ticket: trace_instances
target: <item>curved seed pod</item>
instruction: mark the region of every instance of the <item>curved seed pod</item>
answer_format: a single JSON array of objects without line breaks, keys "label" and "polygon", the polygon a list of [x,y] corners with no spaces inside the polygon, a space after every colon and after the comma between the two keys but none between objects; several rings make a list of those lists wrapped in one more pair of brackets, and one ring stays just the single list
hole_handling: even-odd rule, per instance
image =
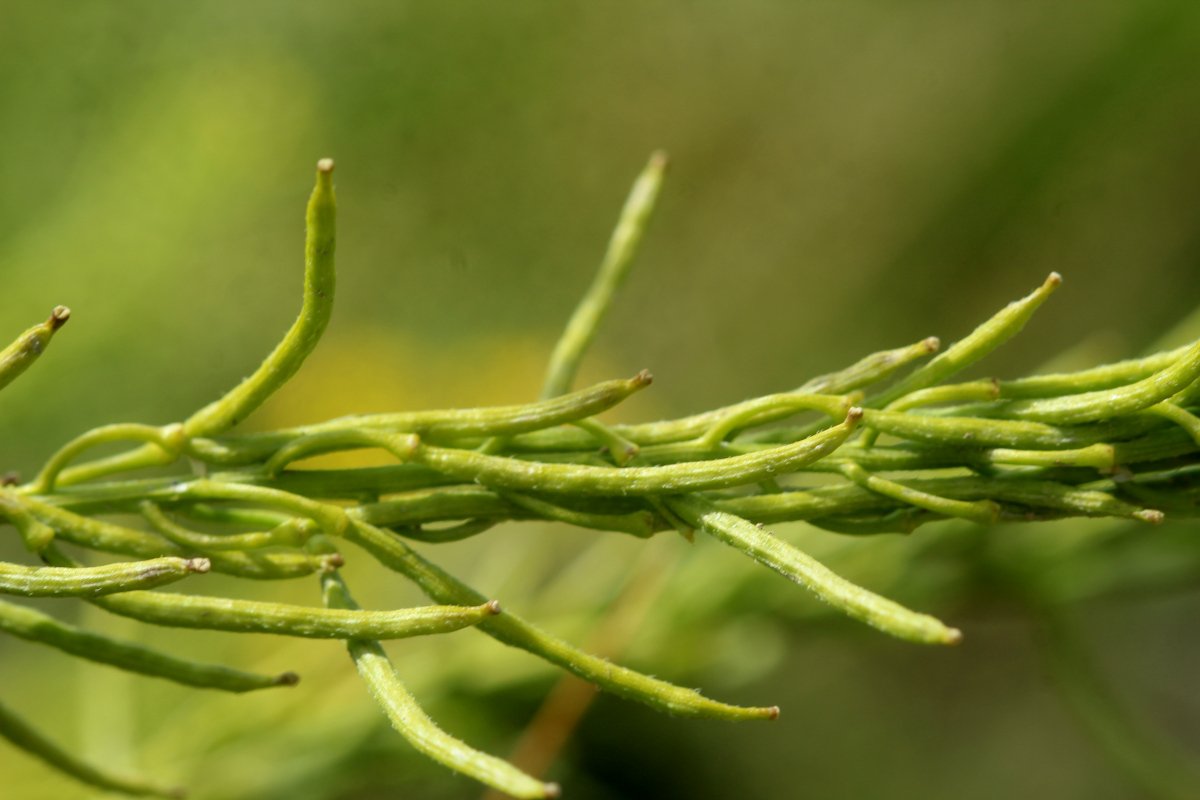
[{"label": "curved seed pod", "polygon": [[384,431],[416,433],[434,441],[471,437],[507,436],[549,428],[591,417],[615,406],[637,391],[652,384],[650,372],[642,371],[631,379],[607,381],[579,391],[534,403],[519,405],[344,417],[324,423],[272,432],[194,440],[189,445],[189,454],[209,463],[228,465],[247,465],[267,459],[280,448],[301,437],[344,431]]},{"label": "curved seed pod", "polygon": [[[151,533],[80,515],[33,497],[25,496],[20,499],[37,518],[50,524],[61,539],[89,549],[144,558],[152,558],[166,555],[185,556],[188,552],[177,545]],[[253,579],[283,579],[305,576],[337,566],[324,557],[306,553],[272,552],[260,553],[229,551],[208,553],[207,558],[214,572]]]},{"label": "curved seed pod", "polygon": [[666,503],[688,523],[701,529],[808,589],[833,607],[888,634],[914,642],[934,644],[956,644],[962,639],[961,632],[945,625],[933,617],[915,612],[845,580],[811,557],[748,521],[728,512],[720,511],[710,503],[696,496],[669,498]]},{"label": "curved seed pod", "polygon": [[994,378],[972,382],[931,387],[912,392],[890,404],[887,410],[894,411],[906,411],[914,408],[955,403],[962,403],[993,400],[1000,396],[999,384]]},{"label": "curved seed pod", "polygon": [[640,450],[639,446],[621,435],[613,428],[594,419],[583,419],[570,423],[593,436],[607,451],[613,462],[620,466],[624,466],[631,460],[637,456]]},{"label": "curved seed pod", "polygon": [[[331,315],[335,284],[336,207],[332,181],[333,161],[324,158],[317,165],[316,183],[307,207],[306,230],[304,296],[299,316],[282,340],[256,371],[225,395],[196,412],[184,422],[181,439],[185,442],[200,436],[214,436],[234,426],[252,412],[268,397],[291,378],[314,348],[325,328]],[[174,459],[156,445],[146,445],[125,453],[64,469],[57,480],[61,485],[71,485],[114,473],[166,463]]]},{"label": "curved seed pod", "polygon": [[987,525],[995,523],[1000,517],[1000,507],[990,500],[968,501],[954,500],[914,489],[901,483],[876,476],[869,473],[856,464],[848,463],[842,466],[841,470],[844,475],[859,486],[915,507],[949,517],[956,517]]},{"label": "curved seed pod", "polygon": [[10,709],[0,703],[0,735],[15,746],[35,756],[54,768],[85,784],[104,790],[136,796],[149,796],[178,799],[184,796],[183,790],[161,787],[144,781],[112,774],[100,767],[83,761],[58,745],[33,728]]},{"label": "curved seed pod", "polygon": [[1109,432],[1103,429],[1062,427],[1033,421],[953,416],[935,416],[888,410],[864,409],[863,425],[897,437],[932,444],[988,447],[993,446],[1026,449],[1066,449],[1098,443]]},{"label": "curved seed pod", "polygon": [[85,433],[65,445],[48,460],[31,487],[32,492],[42,494],[51,492],[60,473],[80,454],[90,448],[115,442],[132,440],[146,442],[157,446],[161,452],[162,463],[168,463],[178,457],[183,447],[183,428],[177,424],[161,427],[132,423],[123,423],[98,427]]},{"label": "curved seed pod", "polygon": [[416,526],[402,528],[398,532],[407,537],[428,543],[438,544],[459,541],[484,533],[497,525],[500,521],[492,519],[471,519],[447,527],[435,528]]},{"label": "curved seed pod", "polygon": [[146,589],[177,581],[191,574],[208,572],[211,564],[205,558],[186,559],[175,557],[164,557],[135,562],[124,562],[94,567],[34,567],[0,562],[0,593],[30,597],[77,597],[90,598],[138,589]]},{"label": "curved seed pod", "polygon": [[171,520],[153,501],[146,500],[139,504],[139,510],[150,525],[165,538],[182,547],[204,552],[234,550],[250,550],[271,546],[300,546],[317,531],[317,525],[307,518],[287,518],[269,531],[233,534],[208,534],[191,530]]},{"label": "curved seed pod", "polygon": [[935,353],[940,349],[940,340],[936,337],[929,337],[914,344],[891,350],[880,351],[869,355],[845,369],[809,380],[796,391],[803,392],[839,394],[863,388],[886,379],[900,369],[916,360]]},{"label": "curved seed pod", "polygon": [[498,606],[492,602],[470,607],[447,605],[385,611],[339,611],[278,603],[150,592],[129,592],[121,594],[95,598],[91,601],[109,612],[157,625],[248,633],[266,633],[305,638],[337,639],[354,638],[395,639],[450,632],[475,625],[498,612]]},{"label": "curved seed pod", "polygon": [[1051,273],[1039,288],[1026,297],[1012,303],[926,364],[869,401],[868,406],[883,407],[912,392],[939,383],[981,359],[1020,331],[1035,311],[1063,281],[1059,273]]},{"label": "curved seed pod", "polygon": [[148,676],[162,678],[193,687],[209,688],[238,693],[279,686],[295,685],[299,679],[295,673],[288,672],[275,676],[254,674],[222,666],[187,661],[134,644],[124,642],[74,627],[33,609],[0,600],[0,630],[35,643],[47,645],[78,657]]},{"label": "curved seed pod", "polygon": [[1000,381],[1000,397],[1006,399],[1047,398],[1123,386],[1150,376],[1173,364],[1188,351],[1189,346],[1183,346],[1171,351],[1159,353],[1144,358],[1132,359],[1070,373],[1061,373],[1031,376],[1017,379]]},{"label": "curved seed pod", "polygon": [[798,469],[831,453],[846,440],[861,416],[861,410],[852,408],[843,422],[796,443],[729,458],[664,466],[613,468],[520,461],[422,444],[417,448],[413,459],[440,472],[462,480],[476,480],[486,485],[522,491],[624,496],[686,492],[735,486],[763,480]]},{"label": "curved seed pod", "polygon": [[33,364],[49,344],[55,332],[70,319],[70,310],[64,306],[56,306],[46,321],[30,328],[19,335],[15,341],[0,352],[0,391],[4,388]]},{"label": "curved seed pod", "polygon": [[332,177],[334,166],[332,159],[322,159],[317,166],[316,183],[308,203],[306,219],[305,268],[303,305],[298,318],[283,339],[253,374],[224,396],[198,411],[183,423],[187,439],[218,434],[236,425],[293,376],[318,342],[330,319],[335,289],[336,205]]},{"label": "curved seed pod", "polygon": [[570,389],[584,354],[594,338],[601,322],[611,305],[614,295],[624,281],[653,212],[668,162],[666,153],[659,151],[652,154],[648,163],[633,185],[610,239],[607,250],[593,282],[574,311],[555,347],[548,365],[541,396],[548,398],[563,394]]},{"label": "curved seed pod", "polygon": [[[516,798],[553,798],[559,796],[559,786],[539,781],[505,761],[477,750],[445,732],[426,714],[396,674],[392,664],[378,642],[367,640],[348,640],[347,645],[350,656],[373,697],[382,708],[399,734],[422,754],[451,769]],[[323,598],[327,608],[357,610],[356,604],[340,576],[332,574],[322,577]]]},{"label": "curved seed pod", "polygon": [[0,518],[6,519],[17,528],[28,550],[35,553],[40,553],[53,541],[55,534],[53,529],[35,517],[26,506],[24,499],[11,490],[0,488]]},{"label": "curved seed pod", "polygon": [[502,493],[502,497],[514,505],[527,510],[543,519],[562,522],[587,529],[621,532],[648,539],[655,531],[655,515],[648,511],[640,511],[623,514],[611,514],[579,511],[563,507],[542,499],[518,493]]},{"label": "curved seed pod", "polygon": [[1052,398],[1009,401],[1001,405],[1001,413],[1012,418],[1060,424],[1079,424],[1117,417],[1149,408],[1188,388],[1200,378],[1200,340],[1189,348],[1171,365],[1137,382],[1120,387]]},{"label": "curved seed pod", "polygon": [[292,462],[317,455],[361,448],[381,448],[403,463],[409,460],[419,443],[419,439],[414,433],[399,434],[367,430],[343,430],[315,433],[299,438],[283,446],[271,456],[264,468],[267,475],[274,476]]},{"label": "curved seed pod", "polygon": [[1165,401],[1148,408],[1147,412],[1160,416],[1171,421],[1183,428],[1197,445],[1200,445],[1200,418],[1183,408],[1173,403]]},{"label": "curved seed pod", "polygon": [[[613,693],[674,714],[731,720],[774,719],[780,714],[778,707],[758,708],[733,706],[708,699],[696,692],[636,672],[579,650],[508,612],[502,615],[484,620],[478,629],[501,642],[527,651]],[[405,546],[395,535],[359,520],[354,520],[346,538],[367,550],[385,566],[406,576],[434,601],[446,603],[473,603],[483,598],[480,594]]]}]

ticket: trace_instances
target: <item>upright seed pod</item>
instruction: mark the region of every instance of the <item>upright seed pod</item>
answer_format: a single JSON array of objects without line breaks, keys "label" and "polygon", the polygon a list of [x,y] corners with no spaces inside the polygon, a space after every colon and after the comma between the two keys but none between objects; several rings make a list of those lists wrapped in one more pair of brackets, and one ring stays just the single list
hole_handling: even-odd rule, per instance
[{"label": "upright seed pod", "polygon": [[46,321],[32,327],[20,334],[14,342],[0,352],[0,391],[30,367],[45,350],[56,331],[70,319],[70,309],[61,305],[55,307]]}]

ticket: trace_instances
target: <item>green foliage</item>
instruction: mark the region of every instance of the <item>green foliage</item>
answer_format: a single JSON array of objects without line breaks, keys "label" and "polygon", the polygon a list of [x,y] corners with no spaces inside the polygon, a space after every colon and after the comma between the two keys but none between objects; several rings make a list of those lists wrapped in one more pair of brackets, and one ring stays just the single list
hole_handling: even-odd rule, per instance
[{"label": "green foliage", "polygon": [[[902,640],[955,645],[962,632],[857,585],[764,528],[765,524],[800,520],[840,533],[910,532],[925,523],[961,519],[977,524],[1107,516],[1151,523],[1196,511],[1200,344],[1131,362],[1021,380],[945,383],[1014,336],[1062,279],[1053,273],[1034,293],[1002,310],[929,362],[885,384],[940,345],[933,339],[876,354],[798,388],[688,417],[643,424],[609,425],[593,418],[650,385],[649,373],[567,392],[629,266],[652,212],[666,162],[657,154],[633,188],[599,273],[553,354],[540,401],[518,406],[362,415],[260,434],[228,433],[298,371],[324,331],[333,304],[335,231],[332,161],[321,160],[308,211],[304,301],[300,317],[264,363],[233,390],[178,424],[109,424],[83,434],[60,448],[32,482],[0,489],[0,514],[49,567],[0,564],[0,593],[86,600],[104,610],[160,626],[344,640],[360,673],[398,731],[424,755],[515,797],[556,797],[558,788],[448,736],[420,709],[377,642],[472,627],[623,697],[678,715],[729,720],[775,719],[780,709],[731,705],[590,655],[524,621],[414,551],[404,540],[437,541],[469,538],[505,521],[538,519],[647,538],[660,531],[703,532],[796,582],[835,609]],[[0,602],[0,629],[78,656],[189,685],[239,691],[295,684],[294,676],[265,677],[183,660],[69,626],[23,607]],[[147,587],[211,571],[247,580],[319,576],[326,607],[147,591]],[[340,541],[354,544],[442,605],[385,611],[362,610],[353,600],[341,575]],[[163,793],[85,764],[0,708],[0,734],[88,784],[129,793]],[[23,334],[0,358],[0,387],[29,366],[67,315],[57,309],[50,321]],[[297,469],[306,457],[378,448],[398,463],[378,468]],[[58,542],[139,560],[84,567],[64,552]],[[133,450],[72,465],[91,448],[137,441]],[[147,478],[125,474],[151,467],[168,469]],[[200,476],[179,465],[186,458],[200,467]],[[790,421],[815,412],[819,421]]]}]

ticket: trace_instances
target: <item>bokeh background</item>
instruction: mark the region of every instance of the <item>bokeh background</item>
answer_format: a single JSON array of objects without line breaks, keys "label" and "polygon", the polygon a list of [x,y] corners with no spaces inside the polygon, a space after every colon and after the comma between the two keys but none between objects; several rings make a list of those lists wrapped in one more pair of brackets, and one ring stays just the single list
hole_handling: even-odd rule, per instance
[{"label": "bokeh background", "polygon": [[[249,424],[263,428],[351,412],[530,400],[558,330],[590,277],[630,182],[655,147],[670,151],[673,167],[645,248],[584,373],[584,382],[652,368],[656,384],[622,410],[625,419],[680,414],[791,387],[869,352],[936,334],[951,340],[1056,269],[1067,282],[1022,335],[988,361],[988,373],[1008,377],[1050,363],[1082,365],[1147,349],[1200,303],[1200,5],[1188,0],[1041,2],[524,2],[2,2],[0,39],[0,339],[9,337],[65,302],[75,314],[42,364],[0,396],[0,468],[29,472],[70,435],[106,421],[176,421],[247,374],[290,322],[299,301],[303,208],[316,158],[335,156],[340,207],[339,302],[328,336],[301,375]],[[430,554],[515,610],[576,641],[587,642],[621,596],[620,660],[725,699],[784,707],[778,723],[731,725],[666,718],[625,702],[600,696],[549,773],[575,798],[1133,798],[1169,791],[1154,784],[1200,744],[1199,546],[1188,523],[1141,529],[1098,522],[976,529],[947,525],[859,541],[793,525],[781,532],[863,583],[964,627],[967,640],[952,651],[906,645],[830,617],[799,589],[710,542],[661,537],[648,545],[548,526],[512,526]],[[71,661],[28,644],[0,640],[0,685],[7,701],[59,738],[109,765],[188,784],[195,800],[479,798],[477,786],[415,756],[387,726],[337,644],[150,630],[70,606],[53,606],[65,618],[211,660],[304,673],[300,688],[239,698],[186,690]],[[552,669],[470,632],[390,646],[402,675],[446,728],[495,753],[508,753],[556,678]],[[1047,661],[1019,585],[1035,578],[1064,601],[1090,678]],[[10,748],[0,747],[0,795],[24,800],[93,796]],[[353,552],[347,570],[364,602],[380,607],[417,601],[413,591]],[[1081,725],[1078,685],[1107,684],[1131,725]],[[316,603],[316,583],[248,588],[211,579],[215,591]]]}]

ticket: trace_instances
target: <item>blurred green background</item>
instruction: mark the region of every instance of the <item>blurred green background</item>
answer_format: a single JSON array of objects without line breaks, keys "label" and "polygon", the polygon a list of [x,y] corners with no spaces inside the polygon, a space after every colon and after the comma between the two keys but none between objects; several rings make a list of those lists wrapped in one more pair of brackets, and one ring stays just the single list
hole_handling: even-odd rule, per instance
[{"label": "blurred green background", "polygon": [[[936,334],[952,340],[1057,269],[1067,283],[1021,336],[987,363],[989,372],[1012,377],[1061,355],[1076,365],[1138,353],[1200,303],[1200,4],[1187,0],[1132,2],[554,2],[4,2],[0,38],[0,339],[13,335],[64,302],[75,314],[44,362],[0,397],[0,468],[29,473],[68,436],[106,421],[176,421],[247,374],[288,325],[299,302],[303,208],[317,157],[336,157],[340,213],[338,308],[326,340],[298,379],[250,423],[263,428],[356,411],[520,401],[535,397],[545,357],[598,259],[629,184],[653,148],[669,150],[673,167],[649,239],[581,380],[654,370],[655,386],[621,410],[627,419],[682,414],[793,386],[868,352]],[[740,726],[672,719],[612,698],[600,697],[550,773],[573,798],[1128,798],[1150,793],[1080,725],[1058,693],[1010,575],[1034,575],[1068,600],[1093,665],[1161,745],[1154,756],[1200,747],[1198,550],[1191,528],[1075,523],[986,530],[941,526],[862,542],[791,525],[782,532],[853,578],[965,628],[966,642],[950,651],[908,646],[828,616],[801,590],[710,542],[661,537],[648,545],[546,526],[508,527],[431,553],[493,597],[575,641],[585,641],[631,573],[663,584],[635,613],[621,660],[728,700],[784,707],[777,724]],[[0,684],[7,701],[59,738],[114,766],[186,783],[197,800],[479,797],[476,786],[418,758],[387,727],[337,644],[151,630],[54,605],[63,617],[212,660],[305,673],[300,688],[239,698],[186,690],[73,662],[24,643],[0,641]],[[470,632],[390,646],[401,673],[446,728],[495,753],[508,753],[555,678],[554,671]],[[0,746],[0,795],[24,800],[92,796],[12,749]],[[358,552],[346,567],[365,603],[381,607],[418,599]],[[213,590],[316,603],[315,583],[246,588],[211,579]]]}]

